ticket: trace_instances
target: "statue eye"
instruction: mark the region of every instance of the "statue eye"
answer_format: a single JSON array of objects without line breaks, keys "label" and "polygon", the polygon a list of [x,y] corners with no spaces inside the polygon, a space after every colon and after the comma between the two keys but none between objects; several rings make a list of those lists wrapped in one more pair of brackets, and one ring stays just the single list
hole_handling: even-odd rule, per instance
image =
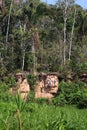
[{"label": "statue eye", "polygon": [[49,84],[50,82],[48,79],[47,83]]},{"label": "statue eye", "polygon": [[46,83],[49,87],[51,84],[50,80],[47,80]]},{"label": "statue eye", "polygon": [[54,80],[54,85],[56,82],[56,80]]}]

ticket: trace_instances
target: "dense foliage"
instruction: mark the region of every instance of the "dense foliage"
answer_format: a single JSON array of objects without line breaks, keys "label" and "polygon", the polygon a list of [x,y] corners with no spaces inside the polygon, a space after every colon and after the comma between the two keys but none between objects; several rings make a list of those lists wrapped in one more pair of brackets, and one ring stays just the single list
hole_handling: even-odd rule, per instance
[{"label": "dense foliage", "polygon": [[38,77],[34,75],[31,74],[27,76],[27,79],[31,89],[32,90],[34,91],[35,90],[35,86],[38,79]]},{"label": "dense foliage", "polygon": [[[87,73],[87,10],[83,8],[76,4],[74,0],[63,0],[61,1],[57,0],[57,3],[54,5],[48,5],[44,3],[39,0],[20,0],[20,2],[16,3],[15,0],[3,0],[4,6],[0,6],[0,130],[87,130],[87,108],[87,84],[82,82],[78,80],[79,74],[83,72]],[[59,89],[56,97],[51,100],[45,99],[35,99],[34,96],[35,85],[37,81],[37,76],[35,76],[36,72],[58,72],[61,74],[60,78],[65,80],[59,83]],[[16,98],[10,93],[9,88],[16,86],[16,80],[13,75],[17,72],[21,71],[26,71],[32,73],[27,76],[28,81],[32,90],[29,94],[27,98],[26,102],[22,101],[19,94]],[[72,81],[67,81],[68,75],[72,77]]]},{"label": "dense foliage", "polygon": [[[5,1],[5,14],[4,16],[0,11],[0,66],[0,76],[6,75],[7,73],[12,72],[18,70],[16,69],[25,70],[30,72],[39,71],[47,71],[45,72],[52,71],[58,71],[62,72],[65,71],[70,72],[72,71],[76,73],[80,70],[83,69],[87,70],[87,65],[86,61],[87,55],[87,22],[87,10],[86,10],[82,8],[78,5],[76,5],[74,1],[68,1],[67,6],[65,1],[60,3],[58,2],[54,5],[48,5],[37,0],[33,1],[29,0],[21,1],[21,3],[17,4],[13,2],[11,4],[11,0]],[[67,10],[64,9],[67,8]]]},{"label": "dense foliage", "polygon": [[57,97],[53,99],[53,104],[57,106],[64,106],[65,104],[72,105],[70,104],[74,105],[77,105],[78,108],[87,108],[87,84],[84,84],[84,83],[80,81],[77,83],[72,82],[68,83],[67,83],[63,81],[62,81],[59,86],[59,91],[57,96],[55,96]]}]

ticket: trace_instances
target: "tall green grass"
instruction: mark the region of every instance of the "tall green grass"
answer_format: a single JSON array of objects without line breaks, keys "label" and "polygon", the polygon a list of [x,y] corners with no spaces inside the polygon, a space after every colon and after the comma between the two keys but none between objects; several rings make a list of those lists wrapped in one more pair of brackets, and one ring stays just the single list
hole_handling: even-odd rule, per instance
[{"label": "tall green grass", "polygon": [[[26,103],[25,107],[23,109],[20,114],[21,114],[20,116],[22,123],[22,129],[25,130],[87,130],[87,109],[78,109],[74,106],[70,106],[58,107],[51,105],[42,104],[42,105],[35,103]],[[19,124],[17,116],[13,116],[13,114],[16,108],[16,104],[11,102],[12,103],[6,103],[0,102],[0,130],[6,130],[6,127],[9,122],[10,119],[12,119],[12,121],[9,127],[9,130],[19,130]]]}]

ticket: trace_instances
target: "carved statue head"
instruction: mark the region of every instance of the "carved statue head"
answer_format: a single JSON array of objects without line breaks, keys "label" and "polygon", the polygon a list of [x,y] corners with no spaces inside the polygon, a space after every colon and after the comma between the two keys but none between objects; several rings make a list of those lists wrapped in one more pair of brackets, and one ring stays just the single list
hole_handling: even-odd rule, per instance
[{"label": "carved statue head", "polygon": [[49,87],[53,88],[58,86],[58,80],[57,76],[53,75],[48,75],[45,81],[45,86],[46,88]]},{"label": "carved statue head", "polygon": [[22,75],[23,77],[22,73],[17,73],[16,76],[18,82],[21,83],[22,81]]}]

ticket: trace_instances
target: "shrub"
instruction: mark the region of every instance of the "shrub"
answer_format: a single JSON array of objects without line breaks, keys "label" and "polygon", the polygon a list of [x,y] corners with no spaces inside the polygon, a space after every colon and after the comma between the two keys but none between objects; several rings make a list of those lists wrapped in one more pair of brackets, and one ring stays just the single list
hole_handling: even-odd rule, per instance
[{"label": "shrub", "polygon": [[37,76],[31,74],[27,76],[27,79],[29,84],[31,88],[31,90],[34,90],[35,85],[37,80],[38,80]]},{"label": "shrub", "polygon": [[52,98],[52,103],[57,106],[64,106],[66,104],[66,100],[65,97],[63,93],[60,94],[56,97],[53,99]]},{"label": "shrub", "polygon": [[86,108],[87,108],[87,98],[80,98],[82,99],[78,102],[77,107],[81,109]]},{"label": "shrub", "polygon": [[0,93],[5,92],[9,89],[9,86],[4,82],[0,82]]},{"label": "shrub", "polygon": [[81,97],[77,105],[79,109],[80,108],[87,108],[87,89],[84,89],[81,94]]},{"label": "shrub", "polygon": [[82,100],[85,107],[86,107],[85,102],[84,104],[85,100],[83,100],[83,99],[87,98],[87,85],[81,82],[76,83],[70,82],[71,83],[67,83],[63,81],[62,81],[59,86],[60,90],[60,92],[58,96],[53,100],[53,104],[56,105],[72,104],[74,104],[78,105],[79,103],[79,106],[82,102]]},{"label": "shrub", "polygon": [[10,75],[11,76],[4,76],[2,80],[0,82],[0,91],[2,92],[6,91],[10,88],[16,85],[16,81],[14,76]]}]

